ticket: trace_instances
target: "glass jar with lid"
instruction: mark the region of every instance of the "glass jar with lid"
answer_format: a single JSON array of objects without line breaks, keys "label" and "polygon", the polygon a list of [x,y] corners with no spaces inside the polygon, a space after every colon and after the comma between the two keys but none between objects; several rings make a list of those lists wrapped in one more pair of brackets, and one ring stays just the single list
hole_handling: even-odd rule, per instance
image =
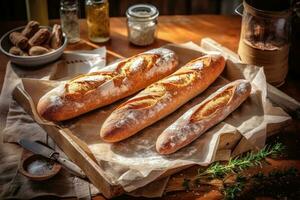
[{"label": "glass jar with lid", "polygon": [[88,35],[89,39],[93,42],[99,43],[108,41],[110,37],[109,18],[109,4],[108,0],[86,0],[85,6],[86,14],[88,29]]},{"label": "glass jar with lid", "polygon": [[159,13],[156,7],[152,5],[146,4],[139,4],[129,7],[126,13],[127,18],[127,22],[128,38],[130,42],[136,45],[140,46],[144,46],[152,44],[155,41],[156,35],[157,20]]}]

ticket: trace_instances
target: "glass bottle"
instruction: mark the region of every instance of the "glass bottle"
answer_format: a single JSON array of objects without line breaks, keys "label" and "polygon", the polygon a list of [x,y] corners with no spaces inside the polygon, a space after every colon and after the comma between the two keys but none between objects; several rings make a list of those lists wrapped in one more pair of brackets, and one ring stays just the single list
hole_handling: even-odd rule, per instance
[{"label": "glass bottle", "polygon": [[26,3],[26,9],[27,13],[28,21],[33,20],[37,21],[42,25],[47,26],[49,25],[48,12],[48,7],[47,0],[27,0]]},{"label": "glass bottle", "polygon": [[78,4],[78,0],[61,0],[60,3],[61,7],[60,8],[60,14],[62,29],[63,31],[66,35],[69,43],[74,43],[79,41],[80,39],[80,29],[78,16],[79,14]]},{"label": "glass bottle", "polygon": [[93,42],[99,43],[108,41],[110,36],[109,23],[109,4],[108,0],[86,0],[85,8],[86,10],[86,14],[88,29],[88,35],[89,39]]}]

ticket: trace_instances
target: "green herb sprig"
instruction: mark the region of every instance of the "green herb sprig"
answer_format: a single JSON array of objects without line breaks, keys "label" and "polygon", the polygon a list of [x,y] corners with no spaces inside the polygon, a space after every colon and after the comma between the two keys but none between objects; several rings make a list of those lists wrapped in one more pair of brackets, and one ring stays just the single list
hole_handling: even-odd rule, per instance
[{"label": "green herb sprig", "polygon": [[219,162],[216,162],[210,165],[207,169],[203,171],[203,169],[199,169],[197,176],[191,179],[184,178],[182,185],[186,190],[190,190],[191,186],[195,186],[199,187],[202,184],[206,184],[207,180],[217,178],[223,180],[226,175],[233,174],[237,174],[237,178],[236,183],[234,187],[227,187],[223,188],[225,196],[232,197],[237,193],[243,189],[245,181],[240,175],[239,172],[250,167],[255,166],[261,166],[266,157],[273,157],[278,155],[282,153],[285,148],[281,143],[276,143],[273,145],[267,145],[262,149],[255,153],[251,152],[246,153],[246,155],[233,158],[228,161],[226,165]]},{"label": "green herb sprig", "polygon": [[262,149],[255,153],[252,152],[248,152],[245,156],[238,156],[229,160],[227,164],[224,165],[219,162],[216,162],[211,165],[204,171],[202,169],[198,170],[198,174],[195,179],[199,179],[205,177],[218,178],[222,178],[226,175],[230,173],[237,173],[241,171],[250,167],[261,165],[263,160],[267,157],[270,156],[274,156],[280,154],[284,150],[284,146],[280,143],[277,143],[273,145],[267,145]]},{"label": "green herb sprig", "polygon": [[236,183],[230,186],[225,187],[223,191],[225,198],[226,199],[231,200],[236,199],[236,196],[245,188],[246,182],[247,181],[246,177],[239,175],[238,174],[236,181]]}]

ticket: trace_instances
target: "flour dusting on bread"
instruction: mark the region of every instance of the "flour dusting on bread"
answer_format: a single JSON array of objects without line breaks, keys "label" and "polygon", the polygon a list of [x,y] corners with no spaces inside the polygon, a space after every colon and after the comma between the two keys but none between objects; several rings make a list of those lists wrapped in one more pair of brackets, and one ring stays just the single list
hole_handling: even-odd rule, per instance
[{"label": "flour dusting on bread", "polygon": [[145,57],[137,57],[137,59],[136,57],[132,63],[131,61],[130,68],[132,72],[134,72],[139,70],[139,69],[143,64],[145,59],[143,58]]},{"label": "flour dusting on bread", "polygon": [[245,93],[248,89],[250,87],[247,81],[241,81],[236,88],[236,91],[239,95],[241,93]]},{"label": "flour dusting on bread", "polygon": [[194,65],[191,65],[190,69],[194,69],[201,70],[204,66],[204,64],[202,60],[198,61],[197,61],[192,64]]},{"label": "flour dusting on bread", "polygon": [[223,120],[232,112],[243,103],[250,94],[251,90],[251,86],[249,81],[243,80],[237,80],[224,86],[212,94],[206,99],[197,105],[191,108],[171,125],[161,133],[157,140],[156,145],[157,151],[161,154],[169,154],[173,153],[187,145],[196,139],[206,131],[210,128]]},{"label": "flour dusting on bread", "polygon": [[[217,78],[224,68],[225,62],[223,56],[214,56],[213,60],[208,56],[200,57],[186,64],[174,73],[163,79],[149,86],[134,97],[125,102],[114,111],[111,114],[106,120],[101,128],[100,135],[104,141],[111,142],[116,142],[132,136],[144,128],[156,122],[174,111],[192,98],[203,91]],[[199,126],[187,126],[183,128],[183,132],[199,129]],[[184,140],[185,133],[178,138],[174,137],[174,140]]]},{"label": "flour dusting on bread", "polygon": [[159,48],[142,53],[123,60],[101,69],[100,70],[76,77],[62,84],[59,88],[55,88],[51,91],[43,96],[38,103],[37,110],[40,115],[46,119],[54,121],[60,121],[72,118],[95,109],[112,103],[120,99],[133,94],[164,77],[169,75],[177,69],[178,59],[174,52],[168,49],[163,48]]},{"label": "flour dusting on bread", "polygon": [[63,103],[61,98],[60,97],[55,95],[51,95],[49,98],[51,103],[51,105],[54,105],[59,106],[63,104],[61,103]]}]

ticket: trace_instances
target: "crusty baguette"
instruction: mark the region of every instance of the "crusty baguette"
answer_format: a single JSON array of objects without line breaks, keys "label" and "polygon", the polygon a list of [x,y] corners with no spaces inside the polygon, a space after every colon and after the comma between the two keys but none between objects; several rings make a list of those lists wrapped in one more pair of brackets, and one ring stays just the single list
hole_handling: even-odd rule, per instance
[{"label": "crusty baguette", "polygon": [[124,60],[119,63],[113,64],[98,71],[79,76],[62,84],[45,94],[39,101],[37,107],[38,113],[44,118],[51,121],[60,121],[69,119],[95,109],[109,104],[135,93],[153,83],[172,73],[177,70],[178,60],[174,52],[165,48],[159,48],[145,52]]},{"label": "crusty baguette", "polygon": [[161,154],[169,154],[173,153],[192,142],[210,128],[223,120],[246,100],[249,95],[251,91],[251,86],[249,82],[245,80],[238,80],[224,86],[211,95],[205,100],[199,104],[195,106],[188,111],[181,117],[174,122],[173,124],[163,131],[161,135],[157,138],[156,147],[157,151]]},{"label": "crusty baguette", "polygon": [[225,65],[225,61],[223,57],[215,54],[216,55],[207,55],[196,59],[188,63],[169,76],[151,85],[126,102],[122,104],[115,110],[112,113],[106,120],[101,128],[100,135],[103,140],[107,142],[116,142],[127,138],[171,113],[177,109],[182,105],[203,91],[220,75],[223,70]]}]

